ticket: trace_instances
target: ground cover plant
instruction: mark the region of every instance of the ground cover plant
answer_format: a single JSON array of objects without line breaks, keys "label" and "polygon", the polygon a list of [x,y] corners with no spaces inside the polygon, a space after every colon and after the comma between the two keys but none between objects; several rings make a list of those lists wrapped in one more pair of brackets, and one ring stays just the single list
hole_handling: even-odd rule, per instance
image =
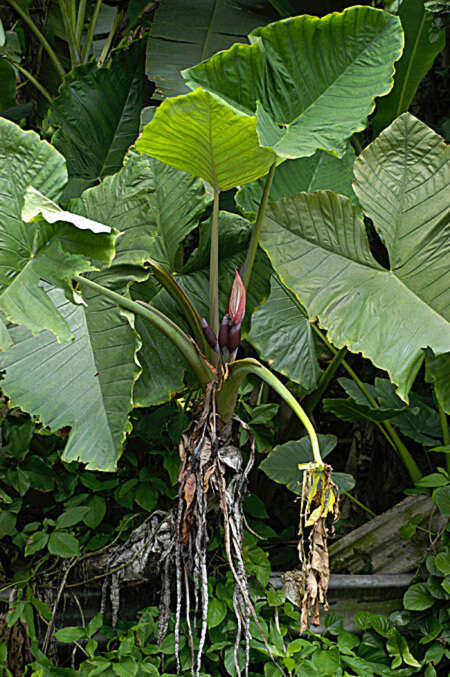
[{"label": "ground cover plant", "polygon": [[[0,295],[4,414],[2,534],[32,563],[14,582],[2,659],[10,674],[53,674],[51,648],[59,602],[66,586],[79,585],[83,561],[103,584],[112,608],[111,644],[105,654],[93,637],[103,624],[102,617],[55,633],[58,640],[76,642],[73,657],[85,674],[149,674],[200,673],[211,661],[227,674],[249,674],[252,663],[266,674],[414,674],[444,660],[448,616],[433,603],[448,596],[448,545],[442,532],[434,536],[435,559],[427,565],[432,581],[413,584],[404,603],[408,611],[435,610],[423,631],[424,645],[439,638],[437,649],[416,659],[399,630],[412,619],[357,620],[383,666],[374,667],[357,635],[346,635],[340,621],[328,620],[339,641],[302,634],[319,621],[319,604],[325,605],[329,574],[327,539],[338,517],[339,493],[349,499],[356,480],[347,472],[335,472],[322,460],[336,447],[336,436],[317,432],[314,420],[318,405],[347,422],[370,421],[398,456],[415,491],[432,490],[435,507],[448,516],[449,388],[447,148],[441,136],[407,109],[421,78],[443,46],[442,10],[410,2],[421,22],[411,22],[411,15],[360,6],[319,17],[302,14],[254,28],[247,43],[230,46],[197,64],[187,56],[182,80],[169,81],[170,93],[187,92],[164,100],[154,111],[147,108],[154,89],[144,73],[145,42],[139,20],[144,8],[117,11],[97,58],[89,61],[100,7],[59,3],[65,38],[60,58],[27,12],[8,0],[37,38],[59,77],[55,96],[11,55],[12,35],[2,38],[3,60],[20,71],[42,95],[48,109],[35,115],[50,142],[6,117],[0,117],[1,272]],[[245,499],[257,453],[275,447],[259,466],[269,478],[299,495],[300,611],[295,611],[279,591],[265,591],[271,566],[254,530],[246,530]],[[121,582],[144,577],[147,565],[160,570],[160,610],[150,606],[135,625],[123,625],[116,636]],[[378,370],[373,384],[364,381],[349,363],[350,353],[361,353]],[[158,69],[158,23],[158,9],[151,27],[147,69]],[[55,556],[65,562],[60,582],[46,598],[43,593]],[[151,453],[132,446],[137,437],[151,443],[161,424],[170,436]],[[322,398],[339,369],[351,377],[338,379],[348,398]],[[39,492],[52,492],[62,510],[44,499],[45,518],[27,520],[24,509],[39,514]],[[283,440],[277,432],[279,409],[295,432]],[[410,391],[424,367],[428,394]],[[111,507],[116,517],[102,533],[94,533]],[[330,353],[325,371],[320,370],[318,342]],[[414,63],[420,49],[428,56],[419,78]],[[438,460],[423,477],[426,457],[447,459],[445,469]],[[213,557],[219,557],[224,581],[209,569]],[[12,640],[22,646],[20,660],[12,667]],[[416,519],[403,533],[411,536],[419,525]],[[376,105],[371,137],[366,128]],[[215,14],[205,39],[215,34]],[[223,642],[212,630],[229,631]],[[90,492],[75,493],[79,480]],[[253,503],[252,517],[266,509]],[[35,614],[46,629],[38,632]]]}]

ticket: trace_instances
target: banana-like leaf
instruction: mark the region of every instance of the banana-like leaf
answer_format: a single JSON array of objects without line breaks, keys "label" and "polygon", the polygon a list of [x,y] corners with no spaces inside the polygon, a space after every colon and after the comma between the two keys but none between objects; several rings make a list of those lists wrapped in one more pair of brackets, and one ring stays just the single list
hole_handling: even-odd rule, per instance
[{"label": "banana-like leaf", "polygon": [[448,264],[450,248],[447,191],[449,182],[448,150],[442,139],[424,124],[408,114],[403,114],[364,151],[356,162],[354,188],[363,210],[372,220],[388,251],[391,266],[387,270],[375,260],[370,250],[361,214],[347,198],[323,191],[273,203],[268,209],[261,240],[283,282],[298,294],[312,321],[317,318],[337,347],[347,346],[354,352],[360,351],[378,367],[387,370],[400,396],[407,401],[408,392],[424,358],[424,350],[429,346],[437,356],[450,350]]},{"label": "banana-like leaf", "polygon": [[257,350],[261,358],[270,363],[271,367],[301,385],[307,393],[316,387],[320,374],[312,330],[307,314],[297,297],[279,281],[275,275],[271,279],[271,292],[266,302],[254,312],[252,317],[251,330],[247,339]]},{"label": "banana-like leaf", "polygon": [[155,93],[159,97],[175,96],[186,93],[188,89],[184,83],[179,71],[199,62],[217,52],[227,48],[235,42],[247,42],[247,34],[256,27],[267,23],[266,17],[255,13],[245,7],[240,7],[232,0],[194,0],[186,4],[185,0],[162,0],[156,10],[150,32],[146,70],[148,77],[156,83],[157,89]]},{"label": "banana-like leaf", "polygon": [[264,149],[259,146],[256,131],[256,120],[241,113],[234,111],[222,101],[199,88],[190,94],[165,100],[157,110],[152,120],[144,129],[142,135],[135,145],[137,149],[170,165],[204,179],[216,190],[226,190],[253,181],[267,173],[276,156],[270,149]]},{"label": "banana-like leaf", "polygon": [[[324,151],[317,151],[312,157],[287,160],[277,167],[273,180],[269,196],[269,202],[275,201],[281,198],[295,197],[299,192],[313,192],[317,190],[328,190],[345,195],[357,202],[352,186],[353,174],[353,166],[355,159],[353,148],[349,145],[343,157],[337,158]],[[261,201],[264,188],[265,179],[261,179],[245,186],[238,191],[235,197],[236,204],[247,217],[254,217]]]},{"label": "banana-like leaf", "polygon": [[333,151],[341,156],[345,153],[347,139],[355,132],[365,129],[368,115],[373,111],[375,97],[387,94],[393,85],[394,62],[400,58],[403,47],[403,35],[399,19],[386,12],[368,7],[352,7],[341,13],[333,13],[322,18],[307,15],[285,19],[255,30],[249,36],[252,45],[237,45],[184,72],[185,81],[192,88],[199,86],[220,96],[238,109],[258,118],[258,133],[261,145],[273,147],[281,157],[295,158],[313,155],[318,148]]},{"label": "banana-like leaf", "polygon": [[[43,328],[52,331],[62,342],[72,338],[72,333],[65,319],[55,306],[40,284],[41,279],[63,288],[68,299],[75,301],[71,281],[74,274],[95,269],[87,258],[75,252],[71,253],[62,247],[61,231],[58,227],[42,223],[25,224],[21,217],[25,190],[30,183],[51,198],[57,198],[67,181],[67,174],[64,159],[57,151],[31,131],[25,132],[13,123],[0,118],[0,212],[2,216],[0,224],[0,308],[11,322],[26,325],[36,336]],[[3,350],[10,344],[4,326],[0,334]]]},{"label": "banana-like leaf", "polygon": [[55,430],[68,426],[72,428],[63,456],[64,461],[80,461],[87,464],[87,469],[109,471],[115,470],[125,436],[131,427],[128,421],[128,413],[132,406],[132,388],[139,371],[135,356],[138,345],[138,338],[118,308],[103,297],[87,292],[87,306],[76,306],[68,302],[61,290],[52,288],[47,293],[75,337],[72,342],[59,345],[52,333],[44,331],[36,339],[23,327],[15,327],[10,331],[15,344],[12,349],[1,356],[1,367],[7,371],[1,387],[13,404],[40,418],[43,424]]},{"label": "banana-like leaf", "polygon": [[433,15],[424,8],[424,0],[403,0],[398,12],[405,35],[405,46],[403,55],[396,65],[394,85],[390,93],[377,102],[376,113],[372,122],[375,136],[395,119],[400,114],[407,111],[420,83],[431,67],[436,57],[445,46],[445,29],[441,27],[436,36],[431,30],[433,23]]},{"label": "banana-like leaf", "polygon": [[65,156],[70,180],[64,194],[65,198],[79,196],[83,190],[98,183],[104,177],[120,170],[125,153],[136,138],[139,130],[140,112],[150,97],[152,88],[144,73],[145,41],[138,41],[128,48],[115,51],[109,68],[99,68],[94,61],[77,67],[67,75],[48,115],[47,124],[57,128],[53,138],[54,145]]}]

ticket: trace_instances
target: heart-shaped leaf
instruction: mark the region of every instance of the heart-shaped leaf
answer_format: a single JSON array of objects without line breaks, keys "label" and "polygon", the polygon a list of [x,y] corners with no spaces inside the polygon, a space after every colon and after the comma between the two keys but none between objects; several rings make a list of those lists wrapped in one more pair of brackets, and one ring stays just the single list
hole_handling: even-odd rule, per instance
[{"label": "heart-shaped leaf", "polygon": [[278,155],[292,158],[312,155],[318,148],[335,151],[339,155],[344,154],[346,141],[352,134],[365,128],[368,116],[374,108],[374,98],[389,93],[393,83],[394,62],[400,58],[403,48],[403,35],[399,19],[389,13],[369,7],[351,7],[340,13],[333,13],[321,18],[306,15],[285,19],[254,30],[249,37],[252,45],[237,45],[184,72],[185,80],[190,87],[200,86],[220,96],[240,110],[258,117],[258,133],[261,145],[273,147]]},{"label": "heart-shaped leaf", "polygon": [[403,114],[362,153],[355,166],[355,191],[366,214],[371,217],[387,248],[390,260],[389,270],[382,267],[371,254],[362,217],[348,199],[328,192],[301,195],[294,199],[277,201],[269,207],[263,229],[261,240],[283,282],[299,295],[308,312],[310,320],[317,318],[328,331],[330,339],[339,347],[346,345],[354,352],[361,352],[372,360],[375,365],[388,371],[392,381],[397,384],[399,396],[405,399],[424,357],[424,349],[430,347],[436,355],[450,351],[448,261],[450,245],[449,225],[446,219],[447,202],[445,190],[449,183],[448,152],[442,139],[425,125],[409,114]]},{"label": "heart-shaped leaf", "polygon": [[157,110],[151,122],[144,128],[142,136],[136,143],[137,149],[170,165],[204,179],[216,190],[226,190],[253,181],[267,173],[276,156],[270,149],[264,149],[259,146],[256,130],[256,120],[231,109],[224,102],[199,88],[194,92],[187,95],[166,99]]}]

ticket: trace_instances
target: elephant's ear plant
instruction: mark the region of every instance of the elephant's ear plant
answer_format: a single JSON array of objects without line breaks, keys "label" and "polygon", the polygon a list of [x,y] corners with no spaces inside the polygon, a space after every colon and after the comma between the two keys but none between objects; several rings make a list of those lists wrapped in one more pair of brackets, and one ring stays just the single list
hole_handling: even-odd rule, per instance
[{"label": "elephant's ear plant", "polygon": [[[264,380],[289,404],[305,426],[310,439],[313,459],[305,468],[301,522],[310,545],[302,551],[302,580],[303,628],[310,610],[318,622],[318,602],[325,602],[328,575],[326,517],[337,513],[335,488],[320,453],[317,435],[305,412],[284,385],[265,367],[253,359],[234,360],[246,292],[250,295],[258,243],[272,180],[278,164],[286,158],[303,158],[323,149],[343,156],[349,136],[364,127],[376,97],[387,93],[392,85],[393,64],[401,54],[404,39],[397,18],[369,7],[357,7],[322,18],[294,17],[253,32],[250,46],[236,46],[189,71],[186,82],[203,85],[188,95],[165,100],[135,146],[138,150],[206,181],[213,190],[209,276],[209,323],[200,317],[194,301],[156,257],[144,256],[155,245],[143,223],[155,189],[155,173],[148,182],[148,161],[131,153],[123,170],[82,194],[67,213],[55,204],[67,178],[63,160],[49,145],[1,120],[0,133],[14,136],[0,174],[5,185],[0,195],[20,195],[19,199],[5,199],[2,209],[8,220],[0,226],[4,243],[0,304],[6,318],[20,327],[2,326],[2,346],[8,348],[12,338],[15,344],[1,360],[6,371],[4,389],[11,400],[55,429],[69,424],[73,429],[63,458],[82,460],[90,468],[113,469],[129,427],[127,418],[141,375],[139,364],[140,338],[136,331],[141,318],[166,337],[189,364],[204,392],[195,416],[182,441],[179,501],[175,512],[173,549],[177,584],[176,653],[178,649],[183,585],[186,591],[184,606],[189,622],[189,574],[193,574],[194,606],[202,612],[196,671],[199,675],[207,626],[208,592],[206,559],[207,533],[207,498],[211,486],[218,494],[225,527],[225,547],[237,587],[233,600],[238,620],[235,659],[240,639],[244,636],[248,666],[250,614],[258,621],[250,599],[242,552],[242,502],[254,456],[252,449],[246,467],[238,447],[238,425],[233,410],[241,381],[250,373]],[[237,275],[227,310],[219,307],[219,225],[224,217],[219,211],[219,192],[253,182],[266,174],[267,178],[241,275]],[[151,275],[166,291],[188,321],[192,337],[156,307],[137,298],[138,284]],[[108,224],[121,233],[80,234],[81,216],[92,219],[109,213]],[[124,185],[129,185],[130,208],[119,201]],[[22,274],[29,296],[15,283]],[[27,302],[33,295],[41,302],[38,310]],[[53,336],[64,342],[74,337],[72,344],[56,345]],[[35,391],[33,378],[39,377],[42,390]],[[219,313],[226,312],[221,331]],[[139,189],[139,176],[147,177]],[[54,401],[55,388],[62,399]]]}]

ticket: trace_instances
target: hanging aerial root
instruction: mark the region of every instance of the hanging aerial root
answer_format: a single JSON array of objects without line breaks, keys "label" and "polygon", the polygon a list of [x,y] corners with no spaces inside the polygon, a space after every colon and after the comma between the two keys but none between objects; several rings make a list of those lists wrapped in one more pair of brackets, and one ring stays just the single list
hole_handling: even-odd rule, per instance
[{"label": "hanging aerial root", "polygon": [[[247,492],[248,476],[254,462],[255,453],[253,436],[249,430],[250,452],[247,463],[244,467],[241,451],[235,441],[239,439],[240,428],[248,426],[236,419],[224,425],[215,412],[215,384],[211,384],[206,390],[198,411],[195,422],[183,436],[180,445],[181,466],[179,476],[180,485],[176,513],[175,555],[177,599],[175,625],[175,652],[178,670],[180,669],[180,625],[183,611],[186,618],[192,657],[192,676],[200,676],[202,657],[206,639],[208,604],[207,548],[208,542],[208,521],[217,522],[217,501],[215,510],[210,509],[215,505],[209,499],[216,495],[219,499],[219,508],[223,518],[227,559],[235,581],[233,601],[237,624],[237,631],[234,654],[237,677],[241,675],[238,660],[238,649],[242,638],[245,642],[245,664],[244,675],[248,675],[250,647],[250,619],[252,615],[260,631],[270,658],[274,660],[251,600],[243,556],[243,529],[244,523],[243,502]],[[195,656],[193,631],[198,626],[199,639],[198,647]]]},{"label": "hanging aerial root", "polygon": [[303,479],[300,506],[299,540],[298,549],[301,566],[300,579],[297,583],[301,609],[301,634],[308,628],[308,620],[311,615],[311,623],[316,626],[320,624],[319,611],[319,604],[323,605],[324,609],[328,611],[327,594],[329,579],[329,560],[327,542],[329,531],[332,531],[339,514],[338,490],[331,478],[331,467],[327,465],[319,465],[315,463],[299,465],[299,469],[303,471]]}]

